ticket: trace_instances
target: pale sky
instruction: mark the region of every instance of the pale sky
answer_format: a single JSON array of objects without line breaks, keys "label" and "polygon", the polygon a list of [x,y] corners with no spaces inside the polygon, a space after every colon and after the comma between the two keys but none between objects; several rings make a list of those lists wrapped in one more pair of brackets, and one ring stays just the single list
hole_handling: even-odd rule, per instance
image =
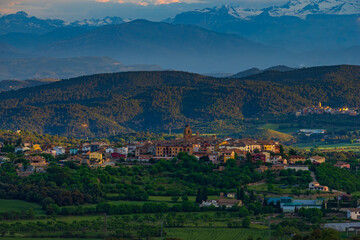
[{"label": "pale sky", "polygon": [[259,8],[282,4],[288,0],[233,0],[229,1],[221,0],[0,0],[0,13],[7,14],[14,13],[18,11],[26,11],[29,15],[44,18],[60,18],[68,21],[79,20],[86,18],[102,18],[108,16],[117,16],[126,19],[133,19],[142,18],[152,20],[162,20],[166,18],[173,17],[178,13],[191,10],[217,6],[228,4],[252,8]]}]

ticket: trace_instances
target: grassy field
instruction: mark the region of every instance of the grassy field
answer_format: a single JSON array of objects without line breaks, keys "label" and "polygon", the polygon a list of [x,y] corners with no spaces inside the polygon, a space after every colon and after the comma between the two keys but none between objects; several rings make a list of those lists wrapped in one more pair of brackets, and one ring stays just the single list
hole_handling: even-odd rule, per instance
[{"label": "grassy field", "polygon": [[[154,202],[167,202],[172,203],[172,199],[171,198],[173,197],[169,196],[150,196],[149,199],[149,201]],[[195,202],[196,196],[189,196],[188,199],[190,201]],[[220,197],[218,196],[208,196],[209,201],[210,200],[217,199]],[[181,202],[182,201],[181,196],[178,201],[179,202]]]},{"label": "grassy field", "polygon": [[[61,240],[65,238],[28,238],[22,237],[24,238],[20,237],[3,237],[5,238],[0,237],[1,240]],[[66,240],[78,240],[82,239],[83,240],[84,238],[66,238]],[[99,240],[101,239],[93,238],[86,238],[88,240]]]},{"label": "grassy field", "polygon": [[312,148],[317,147],[321,150],[342,151],[352,150],[353,151],[360,151],[360,143],[352,143],[354,144],[349,143],[345,143],[329,144],[322,142],[316,142],[314,143],[301,143],[293,145],[295,147],[309,151]]},{"label": "grassy field", "polygon": [[24,211],[28,210],[32,208],[35,211],[36,215],[45,215],[45,212],[43,211],[41,206],[37,204],[23,201],[19,200],[4,199],[0,199],[0,212],[8,212],[15,211],[19,212],[20,211]]},{"label": "grassy field", "polygon": [[[299,128],[297,126],[286,128],[284,128],[284,125],[286,125],[286,124],[280,125],[282,124],[276,124],[269,123],[265,124],[261,126],[258,127],[265,129],[269,129],[277,131],[283,133],[290,134],[296,132]],[[283,127],[282,128],[279,126],[283,126]]]},{"label": "grassy field", "polygon": [[[277,194],[293,194],[292,189],[293,188],[280,188],[281,185],[279,184],[271,184],[273,185],[273,189],[271,190],[268,189],[268,184],[259,184],[261,185],[256,185],[248,186],[248,189],[251,190],[261,192],[265,192]],[[304,193],[307,191],[305,190],[300,190],[300,193]]]},{"label": "grassy field", "polygon": [[248,229],[240,228],[236,229],[230,228],[170,228],[165,230],[167,238],[178,238],[184,240],[216,240],[247,240],[250,236],[254,239],[260,238],[264,239],[267,238],[268,230],[252,229]]},{"label": "grassy field", "polygon": [[360,197],[360,191],[355,192],[351,193],[351,195],[356,197]]}]

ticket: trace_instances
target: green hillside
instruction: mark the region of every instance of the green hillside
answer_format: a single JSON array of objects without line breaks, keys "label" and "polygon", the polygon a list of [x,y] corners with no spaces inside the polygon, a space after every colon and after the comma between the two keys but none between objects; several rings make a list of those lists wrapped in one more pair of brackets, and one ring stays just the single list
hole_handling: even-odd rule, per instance
[{"label": "green hillside", "polygon": [[[243,118],[284,114],[292,112],[301,107],[314,104],[320,101],[331,106],[360,106],[360,97],[357,91],[360,87],[360,66],[335,66],[303,69],[282,73],[276,73],[270,72],[258,75],[255,79],[226,79],[207,77],[191,73],[171,71],[155,72],[131,72],[85,76],[16,91],[5,92],[0,94],[0,128],[13,130],[22,129],[44,133],[83,137],[106,136],[137,131],[149,131],[158,132],[181,128],[187,121],[194,125],[201,125],[205,129],[209,129],[219,121],[226,123],[229,130],[229,125],[240,126]],[[221,131],[221,124],[216,126],[217,131]]]},{"label": "green hillside", "polygon": [[256,129],[252,129],[246,130],[244,134],[241,135],[244,137],[250,137],[267,140],[275,139],[280,141],[283,142],[289,142],[295,139],[294,138],[292,135],[291,135],[279,132],[274,130],[268,129],[263,129],[260,128]]}]

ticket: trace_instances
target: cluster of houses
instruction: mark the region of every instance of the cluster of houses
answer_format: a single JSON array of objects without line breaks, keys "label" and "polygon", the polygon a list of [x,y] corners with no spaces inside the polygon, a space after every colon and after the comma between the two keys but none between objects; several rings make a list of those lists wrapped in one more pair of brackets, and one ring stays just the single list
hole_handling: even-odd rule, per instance
[{"label": "cluster of houses", "polygon": [[[220,139],[215,136],[201,136],[197,131],[195,135],[188,124],[184,130],[183,137],[167,141],[137,141],[122,145],[114,145],[103,142],[86,142],[74,147],[50,146],[41,146],[37,144],[23,143],[22,145],[15,148],[15,153],[22,154],[29,164],[18,163],[19,175],[26,176],[32,173],[44,171],[49,164],[46,160],[44,154],[48,154],[58,158],[60,163],[71,162],[81,165],[86,164],[92,167],[99,167],[114,166],[118,162],[143,162],[144,164],[162,159],[168,160],[174,158],[181,152],[185,152],[199,159],[205,159],[215,164],[225,163],[230,159],[235,159],[237,163],[245,161],[259,162],[263,164],[256,171],[263,172],[267,170],[279,171],[285,169],[308,170],[307,166],[302,164],[309,160],[314,164],[320,164],[325,162],[325,158],[320,156],[315,156],[308,158],[301,156],[290,156],[284,159],[280,153],[280,146],[279,142],[271,140],[224,138]],[[0,164],[10,160],[0,154]],[[346,163],[340,163],[336,165],[343,168],[349,168]],[[225,169],[222,165],[215,171],[221,171]],[[265,163],[271,163],[271,167],[265,166]]]},{"label": "cluster of houses", "polygon": [[208,207],[212,206],[217,208],[220,207],[230,208],[235,206],[238,207],[242,206],[242,201],[237,199],[237,197],[236,193],[230,192],[230,193],[223,194],[225,193],[220,193],[220,198],[218,199],[203,201],[201,205],[200,203],[200,207]]},{"label": "cluster of houses", "polygon": [[318,106],[307,107],[299,110],[295,112],[295,115],[298,116],[304,116],[312,114],[343,114],[352,116],[356,116],[358,113],[357,114],[357,109],[344,107],[340,108],[332,108],[328,106],[322,106],[321,102],[319,102]]}]

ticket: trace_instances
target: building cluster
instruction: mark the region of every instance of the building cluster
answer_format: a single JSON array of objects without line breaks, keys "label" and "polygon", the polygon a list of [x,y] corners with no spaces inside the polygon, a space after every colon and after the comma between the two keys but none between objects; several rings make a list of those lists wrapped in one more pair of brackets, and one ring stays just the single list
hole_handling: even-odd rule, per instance
[{"label": "building cluster", "polygon": [[292,197],[271,197],[265,199],[266,203],[270,205],[279,205],[283,212],[296,212],[296,211],[301,209],[302,208],[314,208],[321,209],[321,208],[324,203],[326,204],[326,202],[324,198],[310,199],[295,199]]},{"label": "building cluster", "polygon": [[[299,164],[309,160],[315,164],[320,164],[325,162],[325,158],[320,156],[314,156],[309,159],[302,156],[291,156],[286,159],[281,157],[280,150],[280,144],[272,140],[241,139],[231,138],[218,138],[215,136],[202,136],[197,132],[193,134],[192,129],[187,125],[184,130],[183,137],[167,141],[137,141],[122,145],[109,144],[105,142],[86,142],[74,147],[52,146],[24,143],[20,146],[15,148],[15,152],[19,154],[23,154],[27,162],[17,164],[19,175],[26,176],[36,172],[44,172],[49,163],[45,158],[45,154],[51,155],[56,158],[61,159],[58,163],[63,164],[67,162],[72,162],[79,165],[86,164],[92,167],[98,167],[115,166],[116,163],[121,162],[125,163],[137,161],[145,164],[151,162],[162,159],[169,160],[177,156],[180,152],[184,152],[197,158],[206,160],[216,164],[224,164],[230,159],[235,159],[238,165],[243,161],[259,162],[264,163],[256,171],[263,172],[269,169],[276,171],[284,169],[308,170],[307,166]],[[0,154],[0,163],[10,160]],[[221,166],[214,171],[223,171],[225,167]],[[265,166],[265,163],[271,163],[271,167]]]},{"label": "building cluster", "polygon": [[230,193],[223,194],[225,193],[220,193],[220,198],[211,200],[203,201],[201,205],[200,203],[200,207],[208,207],[212,206],[217,207],[215,208],[222,207],[231,208],[235,206],[238,207],[242,206],[242,201],[237,199],[237,197],[236,193],[230,192]]},{"label": "building cluster", "polygon": [[321,102],[319,102],[318,106],[306,107],[295,112],[295,115],[298,116],[304,116],[314,114],[319,114],[317,115],[326,114],[341,114],[353,116],[357,116],[358,114],[357,109],[344,107],[340,108],[332,108],[328,106],[322,106]]}]

